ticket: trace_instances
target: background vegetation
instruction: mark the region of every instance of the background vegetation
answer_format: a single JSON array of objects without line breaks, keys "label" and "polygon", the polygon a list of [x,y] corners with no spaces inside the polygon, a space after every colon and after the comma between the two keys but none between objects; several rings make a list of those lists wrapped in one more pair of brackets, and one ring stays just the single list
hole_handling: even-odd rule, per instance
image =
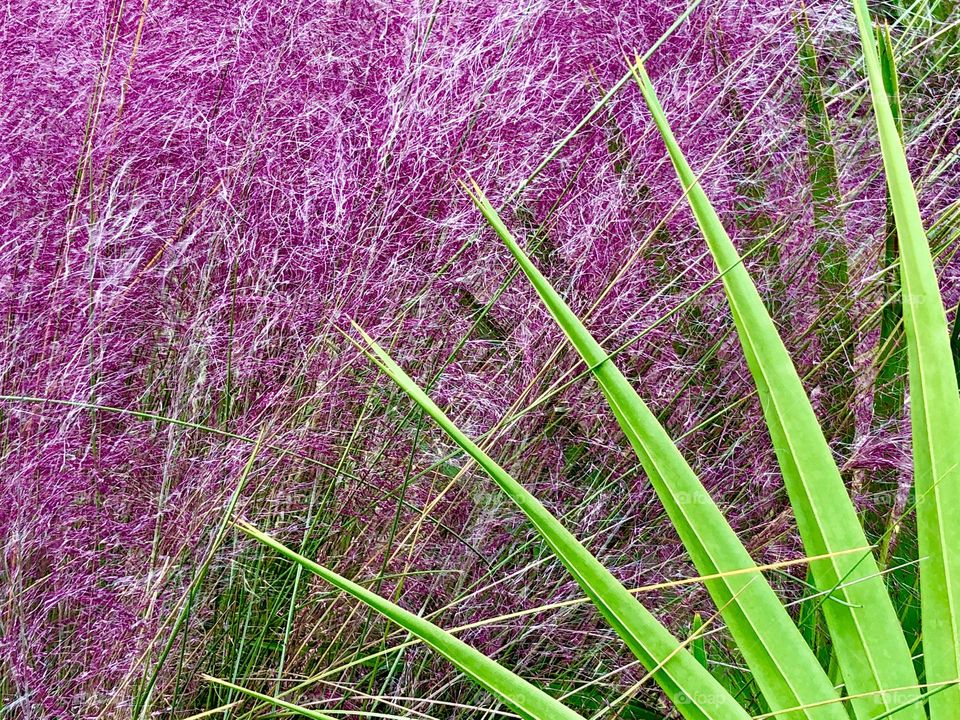
[{"label": "background vegetation", "polygon": [[[192,716],[261,717],[274,711],[209,676],[272,696],[281,692],[336,717],[499,717],[505,712],[495,699],[370,610],[228,526],[228,516],[243,517],[296,550],[450,630],[549,692],[586,717],[651,718],[670,713],[660,696],[521,514],[342,333],[355,319],[475,438],[577,535],[624,584],[680,637],[716,611],[658,501],[595,383],[575,381],[586,369],[457,181],[471,175],[496,204],[506,224],[657,414],[757,562],[781,566],[767,576],[801,618],[810,586],[783,485],[714,265],[624,57],[640,51],[677,136],[753,276],[803,379],[882,566],[914,650],[919,634],[904,340],[897,274],[899,243],[887,197],[854,14],[848,3],[609,3],[586,3],[86,3],[10,9],[0,29],[0,134],[0,301],[5,322],[0,348],[1,708],[10,718]],[[947,2],[873,6],[889,24],[888,85],[940,277],[957,357],[958,116],[958,15]],[[716,623],[691,649],[745,703],[758,689],[725,630]],[[815,613],[804,630],[828,670],[831,655]]]}]

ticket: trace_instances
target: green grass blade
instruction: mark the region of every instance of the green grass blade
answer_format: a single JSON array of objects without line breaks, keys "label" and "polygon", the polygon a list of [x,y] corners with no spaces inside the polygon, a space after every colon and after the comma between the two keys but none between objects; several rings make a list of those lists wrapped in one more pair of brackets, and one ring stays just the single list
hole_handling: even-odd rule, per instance
[{"label": "green grass blade", "polygon": [[[593,603],[669,697],[683,716],[690,719],[745,720],[749,716],[719,683],[621,583],[526,489],[460,430],[375,341],[355,325],[372,353],[372,359],[402,389],[462,448],[472,457],[524,513]],[[741,578],[746,587],[752,578]]]},{"label": "green grass blade", "polygon": [[[808,555],[834,553],[867,545],[863,529],[799,376],[759,294],[710,201],[702,189],[674,137],[645,70],[639,63],[636,67],[640,88],[667,148],[695,216],[719,270],[740,340],[755,382],[794,513]],[[868,718],[891,709],[905,699],[901,693],[862,694],[918,684],[908,647],[873,555],[869,552],[862,555],[838,555],[810,564],[816,587],[822,591],[834,588],[833,595],[839,602],[824,602],[823,609],[837,658],[849,694],[862,696],[851,702],[858,717]],[[904,719],[923,717],[916,706],[904,712]]]},{"label": "green grass blade", "polygon": [[[900,418],[904,412],[907,369],[907,353],[905,344],[899,272],[899,246],[896,225],[889,190],[886,190],[884,249],[880,260],[881,282],[883,298],[876,358],[877,372],[873,389],[873,423],[877,428]],[[888,23],[877,27],[877,39],[884,86],[898,132],[902,139],[901,106],[894,48]],[[882,510],[879,518],[882,529],[878,558],[881,567],[885,567],[889,560],[889,553],[894,537],[893,527],[895,507]],[[887,468],[872,474],[863,485],[862,492],[868,495],[885,486],[897,482],[900,474],[899,470]],[[871,519],[869,515],[864,518],[865,525]],[[900,604],[894,596],[895,605]]]},{"label": "green grass blade", "polygon": [[[881,269],[884,274],[883,288],[884,302],[881,318],[880,338],[878,342],[878,370],[875,386],[874,412],[877,422],[883,422],[899,417],[903,411],[907,359],[904,339],[903,318],[898,268],[899,254],[896,224],[888,189],[886,196],[886,226],[884,251],[881,262]],[[902,139],[901,105],[893,44],[888,25],[884,24],[877,29],[880,65],[883,83],[898,132]]]},{"label": "green grass blade", "polygon": [[708,656],[706,650],[705,641],[702,634],[703,622],[701,615],[697,612],[693,618],[690,635],[694,638],[691,644],[691,650],[695,658],[704,667],[708,667]]},{"label": "green grass blade", "polygon": [[833,249],[843,231],[838,212],[841,193],[838,177],[830,116],[827,107],[821,71],[806,10],[801,8],[796,20],[799,65],[801,70],[801,83],[804,107],[804,123],[809,157],[808,161],[815,229],[824,234],[825,238],[818,237],[817,242],[826,244],[822,251],[831,262],[827,272],[833,285],[844,285],[847,280],[846,252],[840,244],[839,251]]},{"label": "green grass blade", "polygon": [[848,717],[838,704],[822,704],[837,698],[837,693],[783,606],[764,578],[749,580],[742,574],[722,575],[756,565],[660,423],[597,342],[520,247],[480,189],[475,186],[471,196],[489,224],[509,248],[557,322],[594,373],[617,420],[637,454],[677,532],[701,575],[722,574],[706,584],[772,711],[817,703],[818,708],[786,714],[794,718],[838,719]]},{"label": "green grass blade", "polygon": [[203,680],[229,689],[260,701],[269,705],[273,705],[314,720],[338,720],[332,716],[294,704],[279,698],[273,697],[215,677],[208,675],[200,675]]},{"label": "green grass blade", "polygon": [[827,107],[821,71],[806,10],[802,7],[796,18],[796,29],[807,148],[807,160],[813,210],[813,223],[816,239],[814,249],[817,256],[817,300],[822,317],[830,319],[817,327],[822,355],[835,355],[835,361],[827,364],[818,382],[827,389],[830,425],[824,428],[829,437],[849,443],[853,438],[852,414],[848,412],[854,391],[854,374],[851,353],[839,350],[852,333],[852,321],[846,308],[837,312],[838,298],[848,291],[849,272],[841,199],[830,116]]},{"label": "green grass blade", "polygon": [[950,346],[953,357],[955,373],[957,378],[958,384],[960,384],[960,308],[958,308],[954,320],[953,327],[950,338]]},{"label": "green grass blade", "polygon": [[188,587],[184,598],[169,629],[165,628],[167,639],[161,649],[157,659],[134,698],[132,717],[141,720],[149,716],[154,689],[171,651],[180,635],[182,629],[188,622],[195,603],[210,567],[229,529],[229,522],[243,491],[246,486],[262,446],[265,435],[262,430],[257,438],[235,488],[230,497],[209,549],[200,564]]},{"label": "green grass blade", "polygon": [[524,718],[535,720],[585,720],[581,716],[538,688],[439,627],[298,553],[248,523],[240,522],[236,526],[243,532],[332,585],[354,597],[385,617],[408,631],[445,657],[473,681],[495,695]]},{"label": "green grass blade", "polygon": [[[960,523],[949,516],[960,507],[960,442],[956,441],[960,422],[960,396],[953,364],[946,318],[927,239],[901,140],[885,89],[867,5],[864,0],[854,2],[874,108],[884,166],[900,244],[900,270],[908,364],[920,562],[921,616],[926,682],[935,684],[960,678]],[[931,720],[955,717],[960,703],[960,688],[954,687],[930,699]]]}]

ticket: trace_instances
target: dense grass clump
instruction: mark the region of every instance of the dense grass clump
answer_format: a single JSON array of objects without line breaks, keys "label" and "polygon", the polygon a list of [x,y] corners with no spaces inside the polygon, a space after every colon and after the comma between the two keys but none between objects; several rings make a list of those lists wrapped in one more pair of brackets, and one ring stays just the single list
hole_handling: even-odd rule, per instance
[{"label": "dense grass clump", "polygon": [[[564,332],[479,213],[514,237],[648,405],[755,563],[772,566],[767,577],[822,666],[835,667],[802,523],[798,534],[761,403],[725,300],[723,277],[701,234],[705,216],[690,206],[631,66],[638,51],[676,136],[790,353],[835,460],[915,654],[921,634],[909,408],[907,335],[898,269],[901,239],[882,164],[855,16],[846,3],[672,2],[204,2],[13,3],[0,26],[0,304],[5,322],[0,344],[0,715],[21,718],[266,717],[273,698],[334,717],[497,717],[497,700],[355,598],[315,581],[317,567],[431,621],[587,717],[670,718],[660,691],[551,551],[561,541],[527,519],[477,468],[478,456],[436,431],[428,409],[405,396],[418,383],[460,429],[578,537],[586,548],[676,636],[739,703],[763,714],[772,700],[727,609],[743,592],[691,580],[706,567],[664,514],[657,479],[607,406],[611,387],[585,380],[596,365]],[[876,6],[878,62],[893,125],[903,142],[959,358],[957,269],[960,18],[948,2]],[[410,373],[406,388],[383,378],[367,354]]]}]

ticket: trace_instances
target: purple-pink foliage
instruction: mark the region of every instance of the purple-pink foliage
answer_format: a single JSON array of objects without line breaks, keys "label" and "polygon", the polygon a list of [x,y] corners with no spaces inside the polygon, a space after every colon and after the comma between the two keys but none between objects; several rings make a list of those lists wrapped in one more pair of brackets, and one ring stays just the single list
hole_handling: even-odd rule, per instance
[{"label": "purple-pink foliage", "polygon": [[[472,435],[490,430],[516,401],[525,406],[576,366],[565,352],[543,372],[561,338],[526,283],[513,282],[447,368],[441,367],[514,266],[455,183],[470,174],[494,200],[504,200],[625,71],[624,55],[650,47],[686,7],[687,2],[388,2],[117,2],[13,3],[0,26],[0,304],[5,324],[0,353],[0,393],[75,402],[74,406],[11,400],[2,402],[0,673],[4,697],[24,717],[90,717],[107,707],[125,707],[158,648],[151,640],[178,604],[252,449],[243,435],[332,466],[348,458],[339,476],[267,448],[240,507],[252,521],[302,533],[304,497],[313,483],[335,483],[337,516],[360,522],[347,556],[323,559],[370,575],[379,569],[397,500],[382,495],[402,487],[411,452],[420,471],[450,450],[434,428],[396,427],[410,403],[380,396],[386,385],[337,331],[355,318],[424,383],[443,370],[432,391]],[[619,271],[627,269],[590,315],[589,326],[613,348],[646,332],[619,360],[676,435],[687,432],[751,388],[737,344],[727,337],[711,366],[700,355],[730,328],[717,288],[665,323],[650,325],[713,277],[713,267],[680,197],[675,177],[634,87],[621,91],[511,205],[510,220],[577,311],[586,313]],[[786,291],[779,320],[792,339],[804,338],[815,317],[808,294],[813,278],[805,148],[795,75],[793,15],[800,4],[706,0],[647,63],[679,138],[702,179],[741,246],[748,247],[778,222],[779,261],[750,260],[762,284]],[[519,477],[587,536],[615,522],[601,553],[631,583],[672,577],[684,568],[677,542],[661,529],[661,513],[592,384],[570,387],[497,437],[496,455],[513,459]],[[780,509],[767,441],[748,404],[690,436],[684,446],[720,499],[729,498],[731,520],[745,532]],[[438,517],[490,560],[529,532],[482,478],[464,478],[435,509]],[[576,594],[572,584],[555,571],[556,582],[523,598],[524,577],[459,609],[451,624]],[[476,579],[484,569],[456,538],[428,524],[410,561],[414,569],[460,568]],[[446,574],[409,579],[403,602],[413,609],[442,606],[452,587]],[[874,181],[856,217],[873,234],[883,221],[882,187]],[[812,20],[843,39],[853,20],[830,5],[812,4]],[[412,506],[427,506],[447,482],[428,472],[405,491]],[[153,413],[218,432],[90,408],[85,404]],[[816,359],[816,346],[796,345],[806,368]],[[615,480],[609,490],[592,496],[597,477]],[[500,642],[487,629],[473,638],[480,645]],[[580,447],[576,470],[563,451]],[[802,281],[776,285],[790,270]]]}]

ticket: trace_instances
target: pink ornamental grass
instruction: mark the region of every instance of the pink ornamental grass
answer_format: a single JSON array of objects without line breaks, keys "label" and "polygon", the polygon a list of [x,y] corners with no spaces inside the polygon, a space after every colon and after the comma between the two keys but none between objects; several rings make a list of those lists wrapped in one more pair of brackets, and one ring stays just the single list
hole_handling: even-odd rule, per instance
[{"label": "pink ornamental grass", "polygon": [[[387,526],[407,529],[447,483],[435,473],[407,480],[451,451],[417,434],[371,384],[374,377],[336,331],[352,317],[380,339],[395,338],[394,356],[426,383],[470,433],[482,434],[575,370],[529,287],[499,288],[513,265],[454,184],[469,173],[496,198],[506,198],[625,72],[622,56],[655,43],[687,5],[591,3],[95,3],[10,8],[0,31],[0,83],[7,101],[0,112],[0,306],[7,321],[0,354],[3,395],[80,402],[81,406],[4,401],[0,525],[3,539],[2,698],[24,718],[89,716],[130,705],[137,682],[148,673],[252,448],[244,439],[263,433],[267,447],[241,500],[241,511],[302,535],[312,490],[333,487],[327,529],[352,541],[326,544],[327,562],[363,574],[457,567],[466,580],[430,573],[407,582],[404,602],[415,609],[453,597],[526,536],[517,516],[497,503],[483,481],[468,476],[436,502],[434,518],[404,559],[387,546]],[[714,277],[667,161],[635,90],[627,86],[590,122],[512,203],[512,220],[578,313],[593,308],[591,329],[614,347],[631,341],[620,363],[677,434],[692,431],[686,446],[713,491],[732,500],[731,520],[748,535],[759,524],[757,557],[797,552],[779,517],[779,481],[751,402],[699,426],[751,388],[715,287],[660,325],[655,323]],[[771,291],[784,291],[781,319],[809,369],[818,357],[808,329],[818,321],[808,294],[816,279],[793,26],[797,5],[705,0],[648,62],[686,151],[741,247],[767,238],[779,253],[758,252],[749,262]],[[517,475],[553,507],[573,512],[584,536],[604,530],[610,542],[599,553],[626,578],[647,581],[686,569],[672,534],[657,536],[661,515],[595,389],[568,388],[495,436],[497,452],[523,468]],[[885,212],[875,153],[840,155],[853,239],[876,233]],[[223,548],[178,648],[191,660],[203,657],[203,630],[240,548]],[[454,623],[510,611],[530,580],[523,571],[502,590],[481,593],[449,616]],[[816,33],[842,64],[853,24],[829,3],[810,8]],[[590,617],[580,614],[542,634],[564,646],[594,643]],[[850,241],[854,289],[873,274],[876,241]],[[530,604],[570,596],[575,590],[555,571]],[[854,146],[862,128],[837,101],[837,137]],[[946,145],[923,136],[917,162],[942,158]],[[88,404],[161,415],[183,424],[89,409]],[[319,661],[289,655],[286,670],[296,673]],[[163,668],[156,708],[162,708],[172,671]],[[505,638],[485,630],[475,640],[497,646]],[[952,200],[931,189],[931,208]]]}]

